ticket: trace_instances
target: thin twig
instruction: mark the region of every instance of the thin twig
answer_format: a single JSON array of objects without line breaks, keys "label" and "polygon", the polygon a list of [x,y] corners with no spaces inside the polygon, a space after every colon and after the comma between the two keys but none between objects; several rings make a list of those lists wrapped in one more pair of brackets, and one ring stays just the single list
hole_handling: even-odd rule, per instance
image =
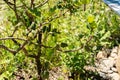
[{"label": "thin twig", "polygon": [[[36,55],[29,55],[28,52],[25,47],[22,46],[22,49],[25,55],[29,57],[35,58],[36,57]],[[13,37],[12,41],[20,47],[22,45],[17,41]],[[16,54],[17,51],[14,54]],[[27,40],[25,40],[26,42]],[[18,49],[17,49],[18,50]],[[19,49],[20,50],[20,49]]]},{"label": "thin twig", "polygon": [[14,37],[8,37],[4,38],[0,38],[0,40],[9,40],[16,39],[26,41],[26,39]]},{"label": "thin twig", "polygon": [[[0,48],[2,48],[14,54],[14,55],[19,52],[19,51],[23,49],[25,52],[28,51],[24,48],[25,46],[28,42],[27,39],[22,45],[21,44],[17,44],[21,46],[17,49],[18,50],[13,50],[9,48],[4,45],[0,45]],[[26,55],[28,55],[27,53]],[[26,50],[27,51],[25,51],[25,50]]]},{"label": "thin twig", "polygon": [[36,32],[34,36],[34,37],[42,30],[42,26],[50,23],[54,20],[55,20],[66,14],[69,10],[65,11],[62,15],[61,13],[60,15],[55,17],[47,22],[41,23],[37,26],[40,26],[38,27]]},{"label": "thin twig", "polygon": [[[0,45],[0,48],[3,48],[4,50],[6,50],[12,53],[14,56],[18,52],[5,46],[5,45]],[[24,54],[29,57],[36,58],[36,56],[35,55]],[[24,49],[23,47],[25,53],[27,53],[27,50]],[[26,52],[25,51],[26,51]]]},{"label": "thin twig", "polygon": [[16,51],[17,53],[25,47],[25,46],[28,42],[29,41],[25,41]]},{"label": "thin twig", "polygon": [[44,2],[34,7],[36,8],[40,7],[46,4],[49,0],[45,0]]},{"label": "thin twig", "polygon": [[16,53],[16,51],[9,48],[4,45],[0,45],[0,48],[2,48],[14,54]]},{"label": "thin twig", "polygon": [[17,12],[17,7],[16,0],[12,0],[14,1],[14,11],[17,21],[19,21],[19,16]]},{"label": "thin twig", "polygon": [[30,26],[29,26],[27,30],[28,30],[27,34],[25,35],[29,35],[29,33],[31,33],[33,25],[34,27],[35,22],[32,22]]},{"label": "thin twig", "polygon": [[13,10],[15,9],[10,5],[15,5],[13,3],[6,1],[8,0],[2,0]]},{"label": "thin twig", "polygon": [[18,23],[15,27],[15,28],[11,36],[12,37],[18,29],[18,27],[22,25],[22,23]]}]

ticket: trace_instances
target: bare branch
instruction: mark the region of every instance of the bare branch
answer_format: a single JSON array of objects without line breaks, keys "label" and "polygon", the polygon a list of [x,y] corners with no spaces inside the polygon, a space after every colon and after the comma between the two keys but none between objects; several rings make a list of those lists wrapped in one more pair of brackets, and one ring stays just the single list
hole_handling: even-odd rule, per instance
[{"label": "bare branch", "polygon": [[11,49],[10,49],[4,45],[0,45],[0,48],[2,48],[14,54],[16,53],[16,51]]},{"label": "bare branch", "polygon": [[34,0],[31,0],[30,8],[33,8],[34,6]]},{"label": "bare branch", "polygon": [[55,20],[66,14],[69,10],[65,11],[62,15],[61,13],[60,15],[53,18],[47,22],[40,23],[38,26],[39,26],[37,29],[36,33],[35,33],[34,37],[36,37],[38,33],[42,30],[42,26],[50,23],[54,20]]},{"label": "bare branch", "polygon": [[11,37],[13,36],[18,29],[19,25],[20,27],[22,23],[18,23],[15,27],[15,29],[12,34]]},{"label": "bare branch", "polygon": [[36,8],[40,7],[47,3],[49,0],[45,0],[44,2],[40,4],[35,7]]},{"label": "bare branch", "polygon": [[[8,47],[6,47],[5,45],[0,45],[0,48],[2,48],[12,53],[15,55],[17,53],[21,50],[23,49],[25,53],[27,53],[26,55],[28,55],[28,53],[26,52],[27,50],[24,47],[28,42],[27,40],[22,39],[23,40],[26,41],[22,45],[18,43],[17,41],[14,41],[14,39],[20,39],[21,40],[21,38],[14,38],[15,37],[1,38],[1,40],[7,40],[7,39],[12,39],[16,44],[18,44],[20,47],[17,50],[13,50],[8,48]],[[17,43],[16,42],[17,42]],[[26,50],[26,51],[25,51]]]},{"label": "bare branch", "polygon": [[36,58],[36,55],[29,55],[26,49],[24,48],[22,49],[26,56],[29,57]]},{"label": "bare branch", "polygon": [[[22,48],[21,48],[26,56],[34,58],[37,56],[33,55],[29,55],[25,47],[22,46]],[[21,45],[19,42],[17,42],[13,37],[12,41],[20,47]],[[20,49],[18,50],[17,48],[17,51],[13,54],[17,54],[15,53],[21,50]],[[26,41],[26,40],[25,39],[25,41]]]},{"label": "bare branch", "polygon": [[0,40],[7,40],[16,39],[26,41],[26,39],[14,37],[8,37],[4,38],[0,38]]},{"label": "bare branch", "polygon": [[17,53],[25,47],[25,46],[28,42],[29,41],[25,41],[16,51]]},{"label": "bare branch", "polygon": [[[14,4],[10,2],[7,1],[9,0],[2,0],[13,10],[15,9],[12,7]],[[11,7],[11,5],[12,5],[12,6]]]},{"label": "bare branch", "polygon": [[[15,50],[9,48],[4,45],[0,45],[0,48],[3,48],[4,50],[6,50],[12,53],[14,56],[16,53],[20,51],[15,51]],[[36,55],[30,55],[27,53],[27,50],[24,47],[23,50],[25,53],[27,53],[27,54],[24,54],[29,57],[36,58]],[[21,47],[19,50],[22,49]],[[22,47],[23,47],[23,46]]]},{"label": "bare branch", "polygon": [[28,29],[27,28],[28,31],[26,35],[30,35],[28,34],[31,33],[32,29],[31,29],[33,25],[34,27],[35,22],[32,22]]},{"label": "bare branch", "polygon": [[14,1],[14,4],[13,9],[15,10],[13,10],[15,14],[17,21],[19,21],[19,16],[17,12],[17,7],[16,0],[12,0]]}]

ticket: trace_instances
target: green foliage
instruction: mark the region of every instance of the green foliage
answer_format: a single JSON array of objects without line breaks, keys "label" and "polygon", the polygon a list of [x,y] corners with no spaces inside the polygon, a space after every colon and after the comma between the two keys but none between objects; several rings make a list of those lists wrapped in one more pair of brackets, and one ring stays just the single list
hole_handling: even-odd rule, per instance
[{"label": "green foliage", "polygon": [[[69,72],[76,74],[80,78],[81,74],[85,72],[84,70],[84,66],[87,65],[94,65],[94,57],[99,50],[104,47],[111,47],[118,44],[120,42],[119,33],[120,28],[119,25],[119,20],[118,16],[109,10],[107,6],[106,6],[99,0],[98,1],[92,0],[51,0],[40,6],[37,4],[41,3],[36,0],[32,5],[30,1],[17,0],[19,1],[16,1],[17,7],[18,7],[16,11],[14,9],[10,8],[11,4],[4,2],[9,6],[6,6],[7,10],[6,9],[6,14],[3,16],[7,16],[7,20],[3,20],[3,22],[2,27],[4,24],[5,28],[5,31],[2,31],[3,35],[0,34],[0,38],[9,37],[11,36],[16,38],[26,39],[24,40],[20,40],[16,39],[15,38],[16,42],[12,39],[1,41],[0,40],[0,44],[3,44],[9,48],[15,50],[19,49],[23,43],[27,40],[27,43],[23,46],[21,50],[16,53],[15,55],[11,54],[10,54],[9,50],[1,50],[2,53],[0,55],[2,55],[0,63],[0,75],[1,73],[0,79],[2,80],[4,77],[8,79],[14,79],[12,78],[16,76],[12,74],[20,68],[25,69],[30,69],[29,66],[25,65],[29,61],[33,60],[33,61],[32,65],[36,65],[35,66],[31,68],[37,69],[35,68],[38,67],[38,71],[42,70],[40,76],[42,76],[42,78],[47,78],[49,74],[48,71],[54,67],[65,66],[67,66]],[[35,79],[36,80],[37,76],[33,75],[33,80]],[[27,55],[38,56],[29,58],[30,56]],[[17,27],[15,26],[20,23],[22,24]],[[9,2],[13,3],[15,2],[11,1]],[[40,62],[39,66],[37,63]],[[8,1],[10,0],[5,0]],[[38,62],[36,61],[39,60]]]}]

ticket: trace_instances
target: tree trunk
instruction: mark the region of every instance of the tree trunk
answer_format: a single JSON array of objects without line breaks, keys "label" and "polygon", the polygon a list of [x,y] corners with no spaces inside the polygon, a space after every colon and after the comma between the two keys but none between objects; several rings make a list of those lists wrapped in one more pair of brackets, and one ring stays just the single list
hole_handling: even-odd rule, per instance
[{"label": "tree trunk", "polygon": [[41,72],[42,74],[42,65],[40,59],[41,54],[42,54],[41,50],[42,46],[41,48],[42,40],[42,32],[39,32],[38,36],[38,40],[37,43],[39,44],[38,49],[38,53],[36,58],[36,62],[38,75],[38,80],[43,80],[42,77]]}]

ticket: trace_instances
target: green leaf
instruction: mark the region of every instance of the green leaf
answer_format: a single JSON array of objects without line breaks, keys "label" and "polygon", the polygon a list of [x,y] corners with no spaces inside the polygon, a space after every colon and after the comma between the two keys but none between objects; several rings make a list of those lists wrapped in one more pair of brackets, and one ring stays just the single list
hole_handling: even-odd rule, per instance
[{"label": "green leaf", "polygon": [[52,13],[54,13],[56,9],[56,7],[55,5],[52,9],[51,7],[49,11]]},{"label": "green leaf", "polygon": [[0,63],[1,64],[6,64],[10,63],[10,60],[2,60]]},{"label": "green leaf", "polygon": [[108,32],[106,32],[100,40],[100,41],[104,40],[109,37],[111,36],[111,34],[109,30]]},{"label": "green leaf", "polygon": [[50,32],[51,30],[51,24],[49,24],[49,26],[47,28],[47,32]]},{"label": "green leaf", "polygon": [[82,0],[81,2],[84,4],[87,4],[91,1],[89,0]]},{"label": "green leaf", "polygon": [[47,29],[47,26],[43,26],[42,30],[43,34]]},{"label": "green leaf", "polygon": [[41,16],[41,12],[37,9],[36,8],[34,9],[30,9],[32,8],[29,9],[26,11],[28,15],[26,16],[33,17],[40,17]]},{"label": "green leaf", "polygon": [[67,47],[69,45],[66,43],[61,43],[61,47]]},{"label": "green leaf", "polygon": [[99,43],[103,46],[111,43],[107,42],[101,42]]}]

